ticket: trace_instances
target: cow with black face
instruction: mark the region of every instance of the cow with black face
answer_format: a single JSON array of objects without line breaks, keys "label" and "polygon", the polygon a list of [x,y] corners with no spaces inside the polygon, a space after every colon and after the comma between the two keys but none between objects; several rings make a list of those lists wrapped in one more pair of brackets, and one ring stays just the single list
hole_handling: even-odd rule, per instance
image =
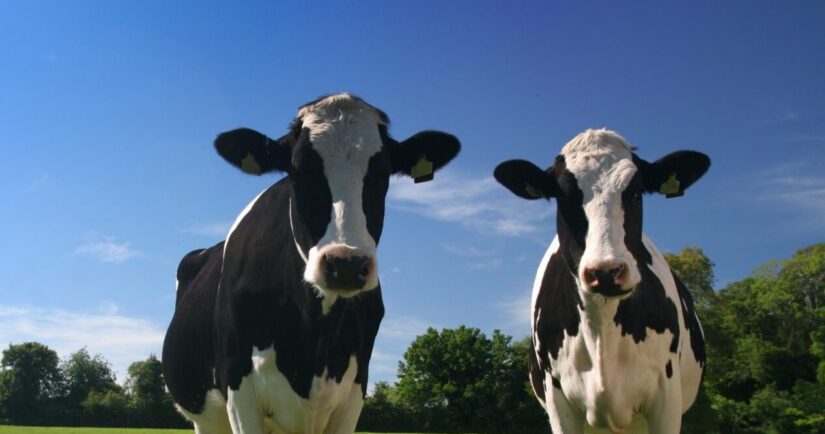
[{"label": "cow with black face", "polygon": [[434,172],[455,157],[461,147],[456,137],[437,131],[423,131],[400,143],[388,135],[389,120],[384,113],[349,93],[326,96],[301,107],[287,134],[275,140],[251,129],[239,129],[220,134],[214,144],[220,156],[250,175],[277,171],[288,175],[256,197],[238,216],[225,241],[207,249],[196,250],[186,255],[179,265],[176,309],[163,346],[163,373],[178,410],[194,422],[196,433],[353,433],[363,402],[372,347],[384,312],[375,253],[383,228],[385,198],[391,174],[411,175],[417,182],[432,179]]},{"label": "cow with black face", "polygon": [[704,154],[690,151],[674,152],[653,163],[642,160],[622,137],[612,131],[601,129],[584,131],[565,145],[552,166],[545,171],[522,159],[504,162],[495,169],[495,178],[515,194],[526,199],[553,198],[557,199],[557,234],[541,262],[534,282],[531,315],[533,349],[531,353],[530,376],[535,394],[547,411],[553,433],[634,433],[679,434],[682,415],[695,401],[705,362],[704,336],[689,293],[653,244],[642,232],[642,195],[657,192],[671,198],[679,196],[708,170],[711,161]]}]

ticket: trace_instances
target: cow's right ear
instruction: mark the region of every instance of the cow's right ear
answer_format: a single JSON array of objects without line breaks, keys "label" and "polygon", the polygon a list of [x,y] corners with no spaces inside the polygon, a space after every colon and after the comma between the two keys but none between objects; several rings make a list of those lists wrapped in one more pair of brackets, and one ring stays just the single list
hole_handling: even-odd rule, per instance
[{"label": "cow's right ear", "polygon": [[289,134],[277,140],[273,140],[263,134],[249,128],[240,128],[219,134],[214,143],[217,152],[228,162],[246,173],[256,175],[274,171],[288,172],[291,164],[291,149],[288,138]]},{"label": "cow's right ear", "polygon": [[520,197],[532,200],[542,198],[556,197],[558,192],[558,187],[554,176],[526,160],[509,160],[498,165],[494,172],[496,180],[515,194]]}]

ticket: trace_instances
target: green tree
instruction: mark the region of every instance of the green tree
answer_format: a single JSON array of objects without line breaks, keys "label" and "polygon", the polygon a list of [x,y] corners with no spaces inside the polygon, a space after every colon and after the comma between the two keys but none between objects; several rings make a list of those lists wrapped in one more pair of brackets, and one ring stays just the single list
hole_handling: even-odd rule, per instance
[{"label": "green tree", "polygon": [[720,291],[703,317],[707,339],[708,361],[705,383],[713,407],[718,410],[722,432],[741,433],[825,433],[825,385],[819,372],[825,361],[823,350],[823,302],[825,295],[825,244],[819,244],[800,250],[788,261],[773,261],[766,266],[759,267],[752,276],[729,285]]},{"label": "green tree", "polygon": [[715,274],[713,269],[715,265],[704,253],[702,249],[697,247],[686,247],[676,254],[670,253],[663,254],[671,269],[685,285],[691,294],[695,305],[700,315],[708,306],[712,302],[714,295]]},{"label": "green tree", "polygon": [[129,406],[129,399],[121,387],[107,390],[91,390],[81,404],[86,420],[89,420],[93,426],[129,426],[131,410]]},{"label": "green tree", "polygon": [[161,427],[179,424],[182,419],[174,409],[171,398],[166,391],[162,373],[161,363],[155,355],[150,355],[146,360],[132,363],[128,369],[128,376],[126,384],[130,399],[130,407],[141,425],[152,427]]},{"label": "green tree", "polygon": [[[432,431],[444,431],[467,430],[479,432],[506,432],[515,429],[521,432],[528,432],[535,427],[528,426],[530,408],[535,416],[541,414],[541,410],[527,387],[527,355],[524,343],[516,346],[511,345],[511,338],[496,330],[489,340],[479,329],[462,326],[456,329],[443,329],[440,333],[431,327],[424,335],[417,337],[404,354],[404,360],[399,363],[399,378],[397,393],[402,403],[410,408],[425,424],[424,429]],[[546,431],[546,423],[542,416],[537,416],[541,429]],[[513,412],[514,408],[528,409],[526,413]]]},{"label": "green tree", "polygon": [[11,346],[4,351],[0,363],[0,414],[14,423],[21,424],[41,424],[50,422],[52,418],[47,417],[55,413],[55,405],[63,390],[63,383],[58,366],[59,359],[55,351],[40,343],[34,342],[28,342]]},{"label": "green tree", "polygon": [[412,410],[401,402],[395,387],[386,382],[379,382],[374,385],[372,393],[366,398],[362,412],[358,422],[357,431],[382,432],[408,432],[423,429],[424,425],[415,416]]},{"label": "green tree", "polygon": [[93,391],[104,395],[110,391],[121,394],[120,386],[116,383],[114,373],[108,361],[99,354],[92,356],[83,348],[70,355],[61,366],[61,370],[65,383],[67,395],[65,400],[67,408],[69,422],[79,423],[95,421],[94,417],[84,414],[84,408],[82,404]]}]

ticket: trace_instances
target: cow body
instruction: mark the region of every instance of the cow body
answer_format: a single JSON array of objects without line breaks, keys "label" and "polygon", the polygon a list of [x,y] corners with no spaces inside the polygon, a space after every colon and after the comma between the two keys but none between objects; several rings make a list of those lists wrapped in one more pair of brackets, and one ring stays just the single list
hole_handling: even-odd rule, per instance
[{"label": "cow body", "polygon": [[663,189],[673,195],[679,194],[706,171],[710,161],[699,153],[684,153],[652,164],[638,158],[620,136],[607,130],[588,130],[567,144],[553,166],[543,171],[522,160],[503,163],[496,171],[496,178],[515,193],[526,198],[552,197],[558,199],[557,234],[540,263],[533,288],[531,314],[533,349],[530,365],[530,376],[535,394],[548,413],[553,433],[640,433],[675,434],[680,431],[681,415],[691,406],[696,397],[705,361],[703,334],[688,291],[669,268],[660,252],[641,230],[641,193],[663,190],[661,185],[673,177],[682,180],[677,190]]},{"label": "cow body", "polygon": [[383,203],[390,173],[409,173],[404,151],[432,159],[437,169],[458,153],[458,141],[444,133],[426,132],[400,144],[386,135],[387,116],[358,98],[345,94],[323,98],[302,107],[288,135],[275,141],[248,129],[221,134],[215,144],[220,154],[246,172],[258,174],[268,169],[284,171],[289,175],[260,194],[238,216],[224,243],[186,255],[178,268],[178,289],[175,313],[165,339],[163,355],[164,377],[178,409],[195,424],[196,433],[353,433],[366,391],[370,355],[384,311],[375,254],[383,223]]}]

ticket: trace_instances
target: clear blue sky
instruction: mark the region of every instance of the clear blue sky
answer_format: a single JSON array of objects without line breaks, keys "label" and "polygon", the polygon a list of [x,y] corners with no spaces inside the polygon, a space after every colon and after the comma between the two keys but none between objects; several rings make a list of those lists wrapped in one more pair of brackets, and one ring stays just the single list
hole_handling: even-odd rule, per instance
[{"label": "clear blue sky", "polygon": [[460,137],[463,153],[431,183],[419,185],[400,179],[393,181],[379,257],[387,312],[372,365],[372,380],[394,380],[397,362],[410,340],[428,327],[476,326],[488,333],[497,328],[519,338],[529,333],[528,304],[535,269],[554,232],[554,204],[516,200],[490,179],[494,165],[509,158],[525,158],[547,166],[566,141],[589,126],[617,129],[650,161],[676,149],[697,149],[710,155],[714,163],[708,175],[680,199],[648,198],[644,229],[663,251],[676,251],[687,245],[701,246],[715,263],[720,286],[748,275],[753,268],[772,258],[782,258],[825,237],[825,2],[747,2],[538,2],[416,1],[262,2],[76,1],[0,2],[0,227],[4,227],[0,271],[0,345],[38,339],[65,355],[83,346],[110,359],[122,376],[128,363],[158,352],[174,303],[174,269],[184,253],[219,241],[244,204],[279,177],[248,177],[226,164],[212,151],[211,140],[221,131],[245,125],[279,137],[301,104],[327,92],[351,91],[386,111],[393,120],[392,133],[402,139],[422,129],[442,129]]}]

